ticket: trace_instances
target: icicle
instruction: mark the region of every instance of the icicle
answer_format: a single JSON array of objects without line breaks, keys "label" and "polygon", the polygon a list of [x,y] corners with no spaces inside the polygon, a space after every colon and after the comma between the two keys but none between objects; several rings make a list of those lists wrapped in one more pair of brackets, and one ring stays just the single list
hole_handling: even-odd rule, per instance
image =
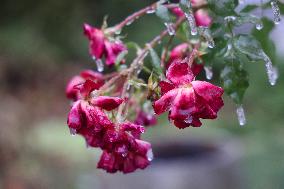
[{"label": "icicle", "polygon": [[130,20],[126,23],[127,26],[131,25],[134,21],[134,19]]},{"label": "icicle", "polygon": [[275,85],[278,78],[278,69],[275,67],[273,65],[269,57],[266,54],[264,61],[265,61],[265,65],[267,73],[268,79],[269,79],[269,83],[273,86]]},{"label": "icicle", "polygon": [[122,34],[121,33],[122,30],[121,29],[117,29],[115,32],[116,35]]},{"label": "icicle", "polygon": [[164,23],[167,29],[168,34],[171,36],[175,35],[176,31],[175,32],[174,24],[172,23],[166,23],[168,22]]},{"label": "icicle", "polygon": [[272,0],[270,4],[271,4],[271,6],[273,13],[274,18],[273,20],[275,24],[279,24],[281,20],[281,16],[279,7],[277,3],[277,0]]},{"label": "icicle", "polygon": [[147,152],[146,156],[147,156],[148,161],[152,161],[154,157],[152,149],[149,149]]},{"label": "icicle", "polygon": [[236,110],[237,115],[239,123],[240,126],[244,126],[246,123],[246,119],[244,110],[242,105],[238,105],[237,109]]},{"label": "icicle", "polygon": [[255,28],[258,30],[262,30],[263,28],[263,24],[261,20],[260,20],[255,24]]},{"label": "icicle", "polygon": [[215,47],[215,43],[211,35],[211,34],[210,30],[206,27],[199,27],[201,35],[205,38],[208,44],[209,49],[210,48],[214,48]]},{"label": "icicle", "polygon": [[211,66],[205,66],[204,69],[206,74],[206,78],[209,80],[211,80],[213,77],[213,71]]},{"label": "icicle", "polygon": [[192,12],[188,13],[185,13],[185,15],[189,24],[191,31],[191,35],[197,35],[197,33],[198,33],[196,24],[194,16],[192,13]]},{"label": "icicle", "polygon": [[150,9],[145,12],[148,14],[152,14],[156,12],[156,11],[152,6]]},{"label": "icicle", "polygon": [[76,133],[76,129],[72,128],[69,128],[70,132],[71,135],[74,136],[75,136],[77,132]]},{"label": "icicle", "polygon": [[96,59],[95,62],[97,67],[97,71],[99,72],[103,72],[104,70],[104,65],[101,59]]}]

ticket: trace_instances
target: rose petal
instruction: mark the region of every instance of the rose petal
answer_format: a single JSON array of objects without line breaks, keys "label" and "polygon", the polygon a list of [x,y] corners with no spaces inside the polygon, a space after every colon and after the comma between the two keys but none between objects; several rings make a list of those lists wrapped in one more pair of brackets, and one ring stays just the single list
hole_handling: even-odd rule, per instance
[{"label": "rose petal", "polygon": [[81,128],[82,126],[81,108],[80,103],[81,105],[81,101],[78,101],[74,103],[68,115],[67,123],[69,127],[69,128],[76,129],[76,130]]},{"label": "rose petal", "polygon": [[126,48],[123,43],[119,42],[112,42],[114,43],[107,41],[105,41],[106,55],[106,63],[107,65],[111,65],[115,64],[116,59],[117,57],[121,52],[126,50]]},{"label": "rose petal", "polygon": [[91,104],[92,104],[108,111],[112,110],[118,107],[123,101],[124,100],[118,97],[101,96],[98,97],[94,98],[91,100]]},{"label": "rose petal", "polygon": [[207,11],[203,9],[201,9],[197,10],[194,14],[194,16],[196,21],[196,25],[198,26],[202,26],[206,27],[210,26],[212,22],[212,18],[209,16]]},{"label": "rose petal", "polygon": [[78,76],[74,76],[68,83],[66,89],[66,94],[67,98],[72,99],[74,101],[78,100],[80,96],[79,94],[79,90],[75,88],[77,86],[83,83],[84,83],[85,80],[82,77]]},{"label": "rose petal", "polygon": [[87,24],[84,24],[84,34],[89,38],[90,42],[89,47],[89,51],[91,55],[98,59],[101,59],[105,50],[104,37],[104,32],[96,28],[94,28]]},{"label": "rose petal", "polygon": [[189,84],[194,78],[194,76],[189,67],[187,63],[183,63],[178,61],[174,61],[170,66],[166,74],[167,79],[169,79],[172,83],[176,85],[180,85]]},{"label": "rose petal", "polygon": [[172,102],[178,93],[178,89],[174,89],[172,90],[171,90],[166,93],[158,100],[153,103],[153,108],[156,114],[160,115],[161,114],[166,111],[170,109],[171,105]]},{"label": "rose petal", "polygon": [[163,95],[167,92],[175,88],[176,87],[172,84],[166,81],[161,81],[160,80],[159,85],[161,89],[161,95]]}]

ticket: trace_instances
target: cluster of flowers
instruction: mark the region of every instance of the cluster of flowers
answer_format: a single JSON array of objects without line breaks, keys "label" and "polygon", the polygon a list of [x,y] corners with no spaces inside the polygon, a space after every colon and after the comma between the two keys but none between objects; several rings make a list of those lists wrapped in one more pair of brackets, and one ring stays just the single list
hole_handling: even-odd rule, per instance
[{"label": "cluster of flowers", "polygon": [[[128,121],[121,123],[116,123],[111,120],[108,115],[107,112],[115,110],[124,100],[118,97],[102,96],[98,96],[98,91],[104,83],[103,75],[99,73],[89,70],[85,70],[78,76],[73,77],[68,84],[66,90],[66,94],[73,102],[72,107],[69,113],[67,122],[70,129],[71,134],[78,134],[84,137],[88,147],[97,147],[102,149],[103,153],[98,164],[98,168],[104,169],[108,172],[113,173],[117,171],[121,171],[124,173],[132,172],[138,168],[143,169],[148,166],[152,158],[152,152],[150,143],[147,142],[140,139],[140,135],[144,132],[144,127],[140,125]],[[143,122],[143,116],[138,118],[142,124]]]},{"label": "cluster of flowers", "polygon": [[[70,129],[71,134],[77,134],[84,137],[88,147],[100,148],[103,152],[99,161],[97,167],[112,173],[119,171],[126,173],[132,172],[139,168],[143,169],[149,165],[153,157],[151,144],[141,139],[141,134],[144,133],[144,126],[148,126],[156,124],[156,117],[150,112],[144,111],[140,108],[135,108],[137,117],[132,121],[123,121],[115,119],[116,109],[123,103],[127,103],[130,99],[122,99],[120,96],[123,88],[119,86],[115,96],[101,96],[105,93],[102,89],[106,81],[103,74],[89,70],[85,70],[78,75],[73,77],[69,82],[66,89],[66,94],[68,98],[72,100],[72,107],[69,113],[67,123]],[[169,112],[169,120],[177,127],[181,129],[191,126],[199,128],[202,124],[200,119],[216,119],[217,113],[223,105],[222,97],[223,89],[207,82],[194,80],[195,78],[203,69],[203,64],[191,63],[188,58],[190,54],[190,47],[187,43],[183,43],[172,49],[166,67],[166,79],[159,82],[160,93],[160,97],[153,100],[153,108],[156,114],[159,115],[167,111]],[[105,64],[110,66],[114,64],[117,57],[121,52],[127,50],[125,46],[121,41],[117,40],[100,29],[94,28],[87,24],[84,24],[84,34],[88,37],[90,53],[94,58],[99,59],[105,58]],[[196,12],[195,15],[198,25],[209,26],[211,22],[211,18],[205,12]],[[175,8],[171,10],[178,16],[183,16],[182,9]]]}]

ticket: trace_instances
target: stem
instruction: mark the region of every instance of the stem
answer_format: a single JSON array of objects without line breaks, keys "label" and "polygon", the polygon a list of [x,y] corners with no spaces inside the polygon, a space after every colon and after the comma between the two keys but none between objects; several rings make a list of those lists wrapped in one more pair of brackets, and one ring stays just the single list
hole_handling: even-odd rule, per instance
[{"label": "stem", "polygon": [[[150,42],[146,44],[146,45],[139,55],[135,58],[131,64],[130,68],[127,70],[129,70],[126,81],[130,80],[134,73],[138,68],[139,71],[143,65],[143,60],[147,55],[148,52],[150,48],[152,48],[161,41],[164,37],[168,35],[168,31],[166,30],[164,30]],[[117,117],[117,121],[120,122],[122,117],[123,111],[127,104],[127,102],[124,102],[124,103],[120,105],[118,110]],[[122,90],[121,98],[124,99],[127,95],[128,82],[125,82],[125,83]],[[180,17],[174,25],[174,29],[176,30],[185,19],[184,15],[183,17]]]},{"label": "stem", "polygon": [[[135,20],[135,19],[139,18],[144,15],[149,11],[157,8],[157,6],[158,2],[156,2],[132,14],[124,19],[123,21],[111,28],[110,27],[108,33],[113,34],[111,33],[115,33],[115,31],[120,31],[125,26],[129,23]],[[170,9],[176,7],[178,7],[178,4],[166,4],[165,6]]]}]

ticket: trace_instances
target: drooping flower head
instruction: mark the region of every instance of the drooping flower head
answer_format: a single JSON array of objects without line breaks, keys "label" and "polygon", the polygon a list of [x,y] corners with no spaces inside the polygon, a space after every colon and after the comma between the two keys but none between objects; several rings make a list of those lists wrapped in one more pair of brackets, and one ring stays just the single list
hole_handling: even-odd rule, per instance
[{"label": "drooping flower head", "polygon": [[96,59],[102,59],[104,55],[106,60],[105,63],[110,66],[114,64],[118,55],[122,52],[127,50],[126,46],[119,40],[113,40],[115,39],[110,40],[109,37],[106,37],[103,30],[96,28],[93,27],[87,24],[84,24],[84,32],[85,36],[89,39],[89,51],[92,57]]},{"label": "drooping flower head", "polygon": [[152,153],[151,144],[147,142],[140,139],[140,134],[144,132],[144,128],[141,126],[130,122],[126,122],[118,125],[119,130],[117,131],[112,130],[108,130],[105,135],[105,146],[101,149],[104,149],[103,153],[97,167],[106,170],[107,172],[114,173],[118,171],[125,173],[129,173],[134,171],[139,168],[139,169],[143,169],[147,167],[152,159]]},{"label": "drooping flower head", "polygon": [[223,93],[223,89],[207,82],[201,81],[194,81],[194,75],[191,70],[188,64],[185,62],[174,61],[169,67],[166,76],[169,81],[161,81],[160,84],[162,94],[161,98],[154,102],[153,107],[155,111],[158,115],[164,112],[169,111],[169,119],[173,121],[174,125],[179,128],[183,128],[191,126],[198,127],[202,125],[200,118],[205,119],[214,119],[217,117],[217,113],[223,105],[222,95]]}]

